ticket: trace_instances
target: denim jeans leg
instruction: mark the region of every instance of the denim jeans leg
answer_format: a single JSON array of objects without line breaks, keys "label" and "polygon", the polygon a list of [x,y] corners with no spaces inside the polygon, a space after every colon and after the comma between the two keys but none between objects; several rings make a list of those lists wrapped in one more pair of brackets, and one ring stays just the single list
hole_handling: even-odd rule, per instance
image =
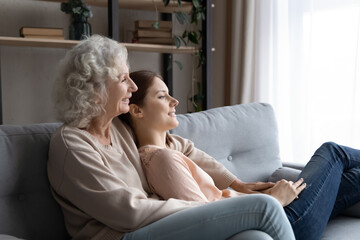
[{"label": "denim jeans leg", "polygon": [[320,239],[321,236],[333,211],[340,187],[342,181],[343,173],[349,170],[360,166],[360,151],[342,146],[332,143],[325,143],[317,150],[309,162],[305,167],[299,177],[304,179],[307,184],[307,186],[299,196],[299,198],[286,207],[285,211],[292,225],[297,240],[305,239],[309,240],[314,239]]},{"label": "denim jeans leg", "polygon": [[289,222],[282,207],[278,201],[272,197],[262,194],[252,194],[221,200],[198,207],[196,207],[179,212],[163,218],[151,224],[133,232],[126,234],[122,240],[135,240],[154,239],[158,240],[167,239],[177,240],[184,239],[191,239],[223,240],[229,238],[236,234],[246,230],[260,230],[268,234],[274,239],[291,240],[295,239]]}]

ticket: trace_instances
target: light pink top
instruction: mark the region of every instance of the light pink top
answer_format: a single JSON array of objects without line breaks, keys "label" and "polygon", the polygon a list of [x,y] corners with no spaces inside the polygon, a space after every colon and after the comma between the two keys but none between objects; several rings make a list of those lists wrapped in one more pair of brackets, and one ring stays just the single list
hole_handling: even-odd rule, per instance
[{"label": "light pink top", "polygon": [[165,200],[173,198],[191,201],[211,202],[230,197],[240,195],[240,193],[227,189],[221,190],[216,187],[214,181],[208,174],[189,158],[182,153],[176,150],[161,147],[153,145],[147,145],[139,148],[139,153],[147,180],[151,190]]}]

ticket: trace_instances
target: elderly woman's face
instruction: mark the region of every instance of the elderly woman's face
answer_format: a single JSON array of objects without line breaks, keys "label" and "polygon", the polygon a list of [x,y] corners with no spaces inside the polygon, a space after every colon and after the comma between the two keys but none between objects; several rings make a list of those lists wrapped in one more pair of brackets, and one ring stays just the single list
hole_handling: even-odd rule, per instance
[{"label": "elderly woman's face", "polygon": [[109,79],[108,88],[108,100],[105,106],[106,112],[114,116],[114,117],[120,114],[127,113],[129,110],[129,100],[131,97],[133,91],[134,93],[137,89],[137,87],[134,83],[129,76],[129,69],[125,62],[119,60],[116,66],[118,70],[118,76],[114,79]]}]

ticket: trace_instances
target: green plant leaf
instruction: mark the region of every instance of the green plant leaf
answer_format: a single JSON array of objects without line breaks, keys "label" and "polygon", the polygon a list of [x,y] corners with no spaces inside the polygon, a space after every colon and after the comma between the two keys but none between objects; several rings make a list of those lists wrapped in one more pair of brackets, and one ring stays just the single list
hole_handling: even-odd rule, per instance
[{"label": "green plant leaf", "polygon": [[179,37],[184,44],[185,47],[186,45],[187,47],[188,43],[185,39],[186,38],[180,37]]},{"label": "green plant leaf", "polygon": [[197,33],[195,31],[191,31],[188,33],[188,37],[189,41],[195,44],[199,44],[198,39]]},{"label": "green plant leaf", "polygon": [[176,47],[179,48],[181,44],[181,41],[179,36],[174,35],[173,40]]},{"label": "green plant leaf", "polygon": [[75,16],[74,15],[79,17],[91,18],[93,15],[89,6],[90,5],[85,4],[82,0],[70,0],[67,2],[62,2],[60,6],[62,11],[73,16]]},{"label": "green plant leaf", "polygon": [[76,14],[81,14],[81,7],[76,7],[72,9],[73,13]]},{"label": "green plant leaf", "polygon": [[175,12],[175,15],[179,23],[183,25],[185,23],[190,23],[190,19],[189,15],[183,12]]},{"label": "green plant leaf", "polygon": [[196,15],[197,20],[202,20],[202,13],[200,12],[199,11]]},{"label": "green plant leaf", "polygon": [[195,8],[201,7],[200,6],[199,1],[197,0],[192,0],[192,3]]},{"label": "green plant leaf", "polygon": [[159,22],[157,21],[152,25],[155,29],[159,29]]},{"label": "green plant leaf", "polygon": [[181,9],[182,5],[182,4],[181,0],[177,0],[178,5]]},{"label": "green plant leaf", "polygon": [[197,53],[196,54],[197,58],[198,56],[198,64],[197,66],[198,68],[205,64],[206,60],[205,56],[202,50],[203,49],[199,49]]},{"label": "green plant leaf", "polygon": [[180,61],[176,60],[173,62],[175,62],[180,70],[184,69],[183,68],[182,63]]},{"label": "green plant leaf", "polygon": [[163,0],[164,6],[168,6],[168,5],[170,1],[171,0]]},{"label": "green plant leaf", "polygon": [[184,17],[183,16],[182,12],[175,12],[176,19],[177,19],[179,23],[183,25],[185,21]]}]

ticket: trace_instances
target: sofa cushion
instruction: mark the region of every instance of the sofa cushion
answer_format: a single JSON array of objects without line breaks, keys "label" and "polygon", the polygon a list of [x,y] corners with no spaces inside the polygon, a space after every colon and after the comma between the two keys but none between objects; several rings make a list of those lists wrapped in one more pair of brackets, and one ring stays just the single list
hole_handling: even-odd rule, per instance
[{"label": "sofa cushion", "polygon": [[267,181],[269,177],[275,170],[281,166],[279,154],[277,125],[272,107],[268,104],[256,103],[249,103],[212,109],[196,113],[180,115],[177,117],[179,121],[179,126],[171,131],[173,133],[192,140],[197,147],[215,158],[239,178],[245,181]]},{"label": "sofa cushion", "polygon": [[64,239],[68,238],[65,230],[62,213],[60,208],[51,195],[50,188],[47,176],[46,166],[48,155],[49,140],[51,135],[60,124],[54,123],[23,126],[0,126],[0,213],[0,233],[28,239]]}]

